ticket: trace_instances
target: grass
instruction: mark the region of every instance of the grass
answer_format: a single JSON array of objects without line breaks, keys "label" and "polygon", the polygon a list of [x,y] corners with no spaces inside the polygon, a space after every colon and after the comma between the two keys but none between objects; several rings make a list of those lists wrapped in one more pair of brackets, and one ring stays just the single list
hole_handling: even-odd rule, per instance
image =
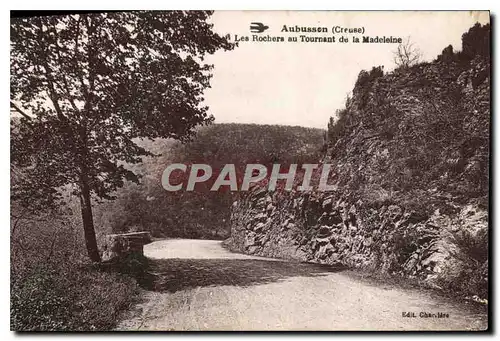
[{"label": "grass", "polygon": [[52,262],[48,264],[40,264],[11,274],[11,330],[18,331],[97,331],[110,330],[115,324],[121,311],[129,307],[136,297],[138,287],[134,278],[117,271],[106,270],[89,264],[80,265],[69,262]]}]

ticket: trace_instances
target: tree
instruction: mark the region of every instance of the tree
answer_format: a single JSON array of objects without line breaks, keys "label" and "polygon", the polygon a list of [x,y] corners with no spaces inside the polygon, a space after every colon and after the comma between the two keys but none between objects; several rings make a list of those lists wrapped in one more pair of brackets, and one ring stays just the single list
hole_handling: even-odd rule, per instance
[{"label": "tree", "polygon": [[92,199],[113,199],[112,193],[127,180],[138,181],[138,177],[123,166],[123,162],[138,163],[148,151],[133,142],[138,138],[170,138],[185,140],[192,136],[197,125],[210,123],[214,118],[207,113],[208,108],[202,105],[204,89],[208,87],[213,66],[203,63],[204,57],[220,49],[229,50],[234,45],[212,31],[212,25],[206,21],[212,13],[205,11],[152,11],[146,12],[97,13],[15,19],[11,23],[11,108],[21,114],[11,129],[11,158],[13,166],[23,168],[23,175],[12,185],[12,198],[26,205],[37,203],[41,206],[54,205],[60,197],[59,188],[68,184],[80,198],[81,212],[88,255],[93,262],[100,261],[92,214]]},{"label": "tree", "polygon": [[403,42],[398,45],[397,49],[393,53],[394,61],[397,67],[407,68],[415,64],[419,63],[422,55],[420,50],[416,47],[408,36]]}]

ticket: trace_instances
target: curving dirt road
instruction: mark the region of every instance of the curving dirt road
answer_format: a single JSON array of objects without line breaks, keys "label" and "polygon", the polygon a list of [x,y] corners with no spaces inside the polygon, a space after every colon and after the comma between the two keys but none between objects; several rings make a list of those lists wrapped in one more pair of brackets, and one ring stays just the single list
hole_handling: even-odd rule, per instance
[{"label": "curving dirt road", "polygon": [[[163,240],[145,246],[145,255],[151,259],[151,279],[149,287],[143,293],[142,302],[124,316],[124,320],[117,326],[117,330],[188,330],[192,331],[207,330],[476,330],[488,327],[486,314],[475,312],[424,291],[370,283],[354,276],[348,271],[320,265],[289,262],[228,252],[221,245],[221,241],[197,240]],[[419,317],[421,312],[433,314],[443,313],[448,314],[449,318]],[[417,317],[402,317],[403,312],[413,312]]]}]

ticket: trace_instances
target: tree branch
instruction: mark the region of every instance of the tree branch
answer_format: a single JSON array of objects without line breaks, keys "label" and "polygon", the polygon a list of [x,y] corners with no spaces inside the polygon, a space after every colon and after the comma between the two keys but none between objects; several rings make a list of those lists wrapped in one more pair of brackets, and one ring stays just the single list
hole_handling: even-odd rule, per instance
[{"label": "tree branch", "polygon": [[[68,98],[69,101],[75,113],[78,113],[79,111],[70,92],[70,90],[68,82],[64,73],[65,72],[61,72],[62,74],[62,78],[65,90],[67,94]],[[57,31],[55,25],[52,25],[52,29],[55,37],[55,42],[54,44],[56,48],[57,58],[61,66],[63,63],[61,54],[61,50],[57,38]]]},{"label": "tree branch", "polygon": [[[69,121],[63,113],[59,105],[58,100],[58,96],[53,83],[51,75],[51,70],[49,66],[45,55],[42,61],[43,67],[45,70],[45,74],[46,78],[49,88],[49,97],[53,104],[56,111],[57,115],[61,121],[65,122]],[[39,40],[42,44],[40,45],[43,46],[43,25],[40,17],[38,21],[39,29]]]},{"label": "tree branch", "polygon": [[14,109],[19,113],[26,118],[30,120],[32,120],[32,118],[28,115],[15,104],[14,102],[10,101],[10,104],[13,109]]}]

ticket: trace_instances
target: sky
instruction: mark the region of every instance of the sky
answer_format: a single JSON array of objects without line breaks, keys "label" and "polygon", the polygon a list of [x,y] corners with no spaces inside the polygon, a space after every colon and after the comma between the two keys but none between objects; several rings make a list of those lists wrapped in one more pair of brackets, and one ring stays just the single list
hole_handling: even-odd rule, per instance
[{"label": "sky", "polygon": [[[205,91],[205,103],[209,106],[216,123],[248,123],[294,125],[326,129],[329,117],[344,106],[346,97],[351,92],[360,70],[368,70],[375,66],[383,65],[386,72],[394,68],[393,53],[398,44],[312,43],[280,43],[243,41],[233,51],[219,51],[206,58],[206,62],[215,64],[210,88]],[[489,22],[489,12],[380,12],[286,11],[216,11],[211,19],[215,31],[222,35],[230,34],[233,42],[235,35],[252,37],[249,27],[252,22],[260,22],[270,27],[259,36],[282,36],[286,39],[296,33],[281,32],[283,25],[292,26],[327,27],[330,33],[308,33],[307,36],[332,36],[331,30],[334,25],[349,28],[364,27],[364,33],[355,36],[392,36],[410,39],[421,52],[423,61],[432,61],[447,46],[451,44],[455,51],[461,50],[461,35],[477,22],[484,24]],[[343,34],[335,34],[337,39]],[[355,35],[345,34],[349,38]]]}]

